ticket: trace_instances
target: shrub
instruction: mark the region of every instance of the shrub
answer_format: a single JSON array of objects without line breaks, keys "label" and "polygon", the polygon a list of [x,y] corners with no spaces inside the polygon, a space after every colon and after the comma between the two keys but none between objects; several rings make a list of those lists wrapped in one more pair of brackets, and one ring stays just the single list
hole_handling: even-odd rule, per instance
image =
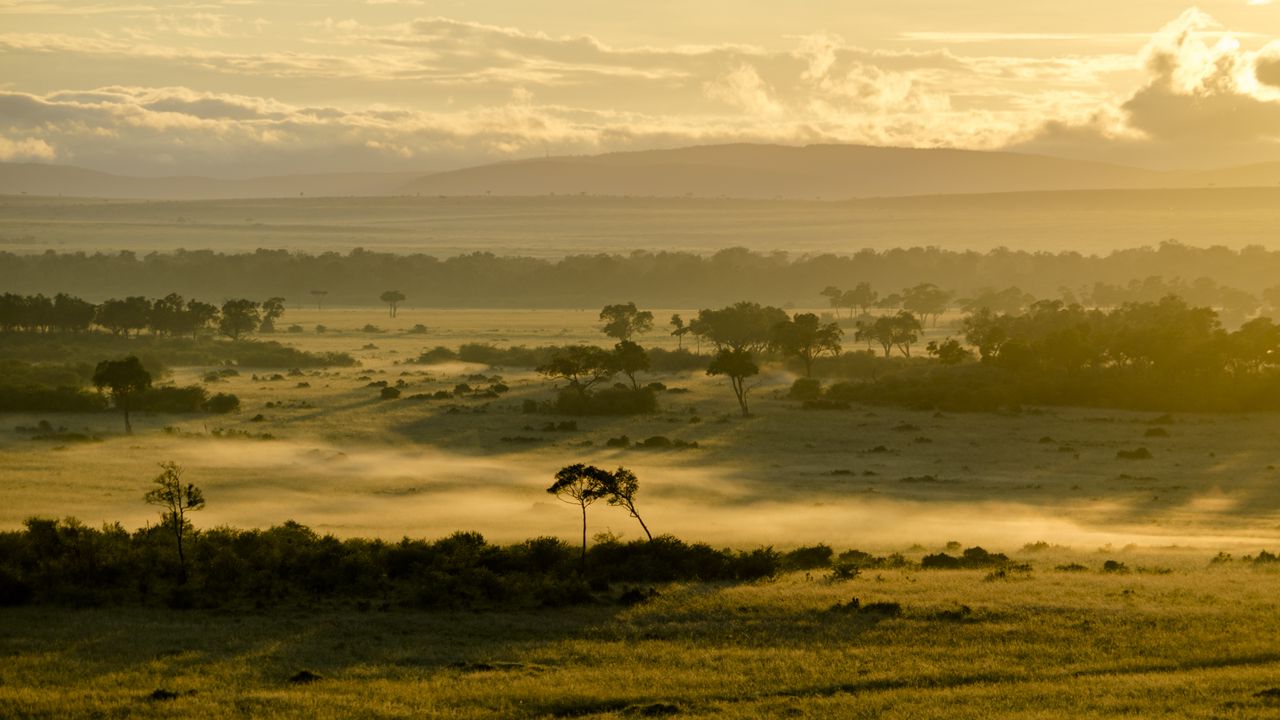
[{"label": "shrub", "polygon": [[194,413],[202,410],[208,398],[206,390],[200,386],[189,386],[187,387],[156,387],[150,388],[138,395],[134,402],[134,408],[139,411],[165,413]]},{"label": "shrub", "polygon": [[804,401],[813,401],[818,399],[822,393],[821,382],[813,378],[797,378],[793,383],[788,394],[789,399]]},{"label": "shrub", "polygon": [[637,390],[627,387],[613,387],[590,393],[582,393],[577,388],[567,387],[559,390],[555,403],[556,411],[564,414],[580,416],[601,415],[634,415],[654,412],[657,406],[655,393],[647,388]]},{"label": "shrub", "polygon": [[380,391],[380,399],[385,400],[396,399],[401,396],[401,390],[394,387],[383,387]]},{"label": "shrub", "polygon": [[217,393],[204,402],[203,407],[207,412],[219,414],[223,414],[235,412],[240,409],[240,401],[236,395],[227,393]]},{"label": "shrub", "polygon": [[824,544],[819,544],[814,546],[801,547],[786,553],[782,556],[783,566],[790,570],[807,570],[830,567],[835,552],[830,547]]}]

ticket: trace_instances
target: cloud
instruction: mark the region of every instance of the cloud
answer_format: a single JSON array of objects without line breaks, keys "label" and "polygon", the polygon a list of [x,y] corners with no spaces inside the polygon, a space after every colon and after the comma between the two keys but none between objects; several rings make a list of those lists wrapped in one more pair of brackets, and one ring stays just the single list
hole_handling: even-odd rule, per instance
[{"label": "cloud", "polygon": [[1273,42],[1256,51],[1246,50],[1234,34],[1219,32],[1217,20],[1195,8],[1186,11],[1154,35],[1140,54],[1146,78],[1140,88],[1114,104],[1103,107],[1077,122],[1049,121],[1018,148],[1100,159],[1109,158],[1156,166],[1183,165],[1226,165],[1280,158],[1280,45]]},{"label": "cloud", "polygon": [[25,138],[14,141],[0,135],[0,161],[29,161],[33,160],[48,161],[56,159],[57,155],[53,147],[41,139],[33,138]]}]

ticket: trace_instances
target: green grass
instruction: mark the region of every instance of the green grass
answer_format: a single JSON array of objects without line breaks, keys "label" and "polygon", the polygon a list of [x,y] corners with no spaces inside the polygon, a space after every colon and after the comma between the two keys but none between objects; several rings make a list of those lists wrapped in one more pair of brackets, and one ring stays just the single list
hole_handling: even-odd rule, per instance
[{"label": "green grass", "polygon": [[[741,586],[673,586],[649,603],[634,608],[590,607],[531,613],[384,613],[325,607],[241,614],[112,609],[82,610],[19,609],[0,613],[0,715],[7,717],[427,717],[472,718],[629,717],[656,703],[675,705],[681,717],[889,717],[1256,717],[1276,710],[1254,694],[1277,685],[1280,655],[1273,639],[1280,633],[1280,574],[1236,563],[1209,567],[1203,553],[1109,554],[1135,565],[1162,562],[1172,573],[1115,575],[1096,573],[1104,556],[1058,550],[1033,558],[1035,569],[1026,579],[990,582],[979,571],[877,571],[843,584],[795,573],[771,583]],[[885,619],[830,610],[851,597],[902,603],[902,617]],[[1050,568],[1068,558],[1090,564],[1095,572],[1061,573]],[[320,674],[323,680],[300,686],[287,680],[302,669]],[[156,688],[182,693],[170,702],[145,699]],[[973,611],[960,622],[939,614],[962,605]]]}]

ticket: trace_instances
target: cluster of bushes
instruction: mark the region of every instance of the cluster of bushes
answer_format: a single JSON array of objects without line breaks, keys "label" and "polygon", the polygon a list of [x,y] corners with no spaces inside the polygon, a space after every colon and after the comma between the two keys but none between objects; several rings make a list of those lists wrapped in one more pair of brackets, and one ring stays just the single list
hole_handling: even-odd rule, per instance
[{"label": "cluster of bushes", "polygon": [[586,393],[572,386],[561,388],[557,393],[553,408],[556,413],[577,416],[611,416],[645,414],[655,412],[657,407],[656,394],[651,387],[634,388],[620,384]]},{"label": "cluster of bushes", "polygon": [[73,520],[31,519],[22,530],[0,533],[0,605],[49,604],[84,606],[134,604],[186,607],[272,606],[279,603],[349,601],[363,607],[471,608],[556,606],[612,599],[611,584],[687,581],[751,581],[771,577],[781,569],[780,555],[766,548],[743,552],[685,543],[670,536],[628,543],[609,539],[591,546],[582,560],[578,549],[551,537],[505,546],[490,544],[478,533],[460,533],[435,541],[404,539],[399,542],[322,536],[292,521],[266,530],[209,529],[187,536],[185,577],[177,556],[172,528],[155,526],[129,532],[116,523],[96,530]]}]

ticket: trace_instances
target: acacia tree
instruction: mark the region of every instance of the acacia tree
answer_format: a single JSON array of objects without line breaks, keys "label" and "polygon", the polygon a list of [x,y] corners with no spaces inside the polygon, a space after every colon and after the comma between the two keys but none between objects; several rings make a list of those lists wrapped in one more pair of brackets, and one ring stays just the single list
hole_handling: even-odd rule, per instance
[{"label": "acacia tree", "polygon": [[380,300],[389,306],[389,318],[395,318],[397,314],[398,305],[406,299],[406,296],[401,292],[397,290],[390,290],[383,292],[380,296]]},{"label": "acacia tree", "polygon": [[749,389],[745,380],[760,373],[754,354],[764,350],[773,343],[775,326],[789,319],[782,309],[751,302],[740,302],[718,310],[702,309],[695,320],[690,323],[694,333],[714,343],[717,349],[706,371],[708,375],[723,375],[729,378],[731,386],[744,416],[748,415],[747,396]]},{"label": "acacia tree", "polygon": [[322,308],[324,297],[328,294],[328,290],[311,290],[310,293],[312,296],[316,297],[317,301],[317,310],[321,310]]},{"label": "acacia tree", "polygon": [[759,373],[759,367],[755,362],[752,353],[746,350],[736,350],[725,348],[718,351],[711,361],[706,371],[706,375],[713,376],[722,375],[727,376],[744,417],[749,415],[747,396],[750,388],[746,383],[747,379]]},{"label": "acacia tree", "polygon": [[175,536],[180,572],[180,581],[183,585],[187,582],[188,574],[184,545],[184,539],[191,529],[187,514],[201,509],[206,505],[202,491],[193,484],[189,483],[184,486],[181,479],[183,469],[175,463],[170,461],[159,464],[163,472],[153,480],[156,487],[146,493],[143,498],[147,503],[161,508],[162,522],[171,529]]},{"label": "acacia tree", "polygon": [[634,301],[623,304],[606,305],[599,314],[599,319],[605,323],[601,331],[608,336],[616,339],[621,342],[630,341],[634,336],[642,334],[652,329],[654,317],[650,311],[639,311]]},{"label": "acacia tree", "polygon": [[882,346],[885,358],[889,356],[893,347],[898,347],[906,357],[910,357],[910,346],[918,340],[921,327],[919,322],[911,312],[901,311],[893,316],[883,316],[870,323],[860,321],[854,338],[859,341],[877,342]]},{"label": "acacia tree", "polygon": [[136,356],[130,356],[122,360],[104,360],[97,364],[92,381],[100,391],[105,388],[109,390],[113,403],[123,414],[127,434],[132,434],[130,411],[133,399],[151,386],[151,376]]},{"label": "acacia tree", "polygon": [[581,508],[582,526],[582,538],[580,562],[585,565],[585,556],[587,545],[587,507],[605,495],[604,489],[605,483],[612,480],[611,474],[594,466],[574,464],[563,468],[556,473],[554,483],[546,490],[563,502],[577,505]]},{"label": "acacia tree", "polygon": [[860,315],[866,315],[879,299],[879,293],[873,289],[869,282],[864,281],[858,283],[855,288],[844,293],[841,299],[843,306],[851,308],[851,315],[854,308],[858,309]]},{"label": "acacia tree", "polygon": [[536,371],[548,377],[565,379],[584,398],[591,387],[612,378],[618,370],[614,355],[598,347],[586,345],[570,345],[561,348],[544,364],[537,367]]},{"label": "acacia tree", "polygon": [[902,294],[902,302],[903,308],[927,320],[932,317],[932,326],[936,327],[938,317],[946,311],[954,295],[951,291],[943,290],[933,283],[923,283],[904,290]]},{"label": "acacia tree", "polygon": [[650,359],[645,349],[633,341],[623,340],[616,344],[613,355],[613,367],[627,376],[631,383],[633,390],[640,390],[635,373],[650,370]]},{"label": "acacia tree", "polygon": [[635,504],[635,497],[638,491],[638,479],[633,472],[623,467],[619,467],[616,471],[601,476],[600,492],[610,505],[626,509],[639,523],[648,540],[652,543],[653,537],[637,510]]},{"label": "acacia tree", "polygon": [[834,357],[840,355],[843,332],[836,322],[822,324],[817,315],[810,313],[802,313],[780,323],[774,328],[774,346],[786,356],[799,358],[805,366],[805,377],[812,377],[812,364],[817,357],[823,354],[830,354]]},{"label": "acacia tree", "polygon": [[121,299],[109,299],[98,305],[94,321],[114,334],[128,337],[131,330],[136,333],[148,325],[152,304],[146,297],[132,296]]},{"label": "acacia tree", "polygon": [[219,317],[219,309],[214,305],[192,299],[188,301],[184,315],[182,329],[184,333],[190,333],[193,339],[198,339],[202,332],[209,328]]},{"label": "acacia tree", "polygon": [[233,340],[238,340],[243,335],[259,327],[261,320],[258,303],[247,299],[232,299],[227,301],[222,305],[219,332]]},{"label": "acacia tree", "polygon": [[63,332],[82,332],[88,330],[94,319],[96,311],[96,306],[79,298],[71,296],[65,293],[58,293],[53,300],[53,326]]}]

